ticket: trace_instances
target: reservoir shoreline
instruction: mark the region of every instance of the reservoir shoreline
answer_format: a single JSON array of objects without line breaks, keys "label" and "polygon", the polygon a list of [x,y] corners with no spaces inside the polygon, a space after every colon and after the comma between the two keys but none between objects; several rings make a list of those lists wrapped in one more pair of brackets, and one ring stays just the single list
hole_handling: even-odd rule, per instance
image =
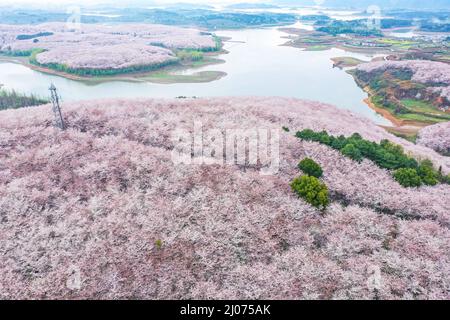
[{"label": "reservoir shoreline", "polygon": [[172,98],[180,96],[192,97],[255,96],[277,96],[316,101],[334,105],[342,109],[347,109],[361,116],[368,118],[381,125],[392,125],[390,122],[370,108],[364,101],[368,94],[356,85],[352,76],[337,68],[333,68],[332,58],[346,56],[363,61],[372,61],[373,55],[348,52],[338,49],[332,49],[324,51],[310,52],[284,46],[286,33],[280,31],[278,27],[270,28],[235,30],[221,30],[216,32],[219,37],[225,38],[223,51],[214,56],[205,56],[206,62],[198,63],[191,67],[187,66],[168,72],[155,71],[149,74],[140,74],[103,78],[101,82],[93,79],[81,79],[76,77],[64,78],[53,72],[45,73],[47,70],[38,69],[17,58],[0,59],[0,82],[9,90],[41,96],[48,96],[48,85],[53,82],[64,101],[75,101],[108,98],[126,98],[137,97]]}]

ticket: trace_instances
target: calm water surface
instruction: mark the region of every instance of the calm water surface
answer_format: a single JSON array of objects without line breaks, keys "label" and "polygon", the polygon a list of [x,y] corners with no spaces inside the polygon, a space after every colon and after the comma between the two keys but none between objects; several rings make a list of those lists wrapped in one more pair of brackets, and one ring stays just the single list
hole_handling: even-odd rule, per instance
[{"label": "calm water surface", "polygon": [[337,49],[325,51],[306,52],[299,49],[283,46],[288,35],[274,28],[250,29],[234,31],[218,31],[217,35],[231,37],[233,42],[226,42],[225,47],[230,53],[219,57],[227,62],[223,64],[210,66],[184,72],[189,73],[200,71],[225,71],[228,75],[220,80],[208,83],[178,84],[161,84],[114,81],[97,84],[88,84],[38,72],[18,64],[8,63],[0,63],[0,83],[7,88],[26,93],[32,93],[47,97],[49,84],[53,82],[57,87],[63,101],[70,101],[102,98],[159,97],[194,96],[206,97],[215,96],[276,96],[293,97],[324,102],[361,114],[381,124],[389,124],[389,122],[369,108],[363,101],[368,96],[355,83],[352,77],[344,71],[333,67],[332,57],[351,56],[368,62],[373,56],[362,54],[356,54]]}]

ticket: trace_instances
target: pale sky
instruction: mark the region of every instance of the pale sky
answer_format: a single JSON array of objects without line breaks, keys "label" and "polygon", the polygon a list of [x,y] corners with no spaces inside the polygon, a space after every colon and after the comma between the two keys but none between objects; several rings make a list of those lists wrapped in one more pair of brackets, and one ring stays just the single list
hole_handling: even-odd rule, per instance
[{"label": "pale sky", "polygon": [[[0,0],[0,5],[26,5],[39,6],[54,5],[58,6],[65,5],[91,5],[108,3],[109,4],[121,4],[122,3],[137,2],[132,0],[115,0],[117,1],[109,0]],[[206,0],[202,1],[196,0],[148,0],[148,5],[156,4],[154,3],[165,5],[163,4],[182,3],[180,2],[189,3],[194,3],[198,4],[202,3],[209,4],[225,4],[247,2],[259,2],[270,3],[271,0],[262,1],[254,0]],[[136,0],[141,4],[147,2],[144,0]]]}]

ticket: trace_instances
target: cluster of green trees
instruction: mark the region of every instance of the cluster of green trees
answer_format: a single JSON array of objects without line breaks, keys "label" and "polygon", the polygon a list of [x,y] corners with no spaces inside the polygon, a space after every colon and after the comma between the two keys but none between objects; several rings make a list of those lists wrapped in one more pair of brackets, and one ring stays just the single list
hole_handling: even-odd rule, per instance
[{"label": "cluster of green trees", "polygon": [[32,54],[32,50],[2,50],[4,51],[0,51],[0,54],[7,56],[20,57],[28,57]]},{"label": "cluster of green trees", "polygon": [[[355,20],[347,21],[335,20],[328,17],[326,18],[319,15],[316,16],[312,15],[310,19],[315,21],[315,26],[319,27],[317,30],[328,33],[333,35],[344,34],[354,34],[362,36],[382,36],[381,30],[374,28],[370,28],[368,24],[368,20],[364,19]],[[413,26],[412,20],[402,19],[380,19],[380,28],[385,29],[401,27],[409,27]],[[303,20],[307,17],[302,17]]]},{"label": "cluster of green trees", "polygon": [[176,55],[180,60],[185,61],[199,61],[203,60],[204,56],[203,52],[198,50],[190,50],[184,49],[186,50],[181,50],[177,51]]},{"label": "cluster of green trees", "polygon": [[393,177],[404,187],[417,187],[423,185],[435,185],[439,183],[450,183],[450,177],[442,174],[442,169],[436,170],[431,161],[425,160],[419,163],[417,160],[405,154],[402,147],[393,143],[388,140],[383,140],[379,143],[369,141],[364,139],[357,132],[350,137],[340,136],[336,137],[328,134],[326,131],[318,132],[308,129],[297,132],[296,136],[302,140],[318,142],[340,151],[344,155],[356,161],[360,162],[364,159],[368,159],[372,161],[381,168],[394,171]]},{"label": "cluster of green trees", "polygon": [[37,54],[46,51],[43,49],[35,48],[37,49],[25,50],[6,50],[0,51],[0,54],[7,56],[20,57],[28,57],[31,59],[29,60],[33,59],[35,60]]},{"label": "cluster of green trees", "polygon": [[444,32],[442,33],[450,32],[450,23],[436,23],[436,22],[432,20],[430,21],[426,21],[421,23],[420,31],[435,32]]},{"label": "cluster of green trees", "polygon": [[366,20],[358,20],[346,21],[334,20],[326,25],[321,26],[316,29],[318,31],[327,33],[336,36],[340,34],[353,34],[361,36],[383,36],[381,30],[374,28],[369,28]]},{"label": "cluster of green trees", "polygon": [[407,19],[394,19],[390,18],[388,19],[381,19],[381,28],[383,29],[387,29],[405,27],[412,27],[413,25],[413,20]]},{"label": "cluster of green trees", "polygon": [[41,33],[31,34],[22,34],[17,36],[16,39],[19,40],[26,40],[33,39],[41,37],[50,36],[54,34],[51,32],[39,32]]},{"label": "cluster of green trees", "polygon": [[30,63],[39,66],[58,71],[76,75],[81,76],[110,76],[122,74],[154,71],[177,62],[176,60],[171,60],[161,63],[149,65],[145,65],[133,66],[125,68],[113,69],[102,69],[80,68],[72,68],[64,64],[51,63],[47,64],[40,64],[33,55],[30,59]]},{"label": "cluster of green trees", "polygon": [[9,90],[0,89],[0,110],[15,109],[25,107],[35,106],[45,104],[49,102],[48,100],[32,95],[26,95],[20,94],[13,90],[9,91]]},{"label": "cluster of green trees", "polygon": [[329,196],[329,192],[327,186],[322,182],[318,179],[323,176],[323,171],[320,165],[316,163],[316,162],[309,158],[306,158],[300,162],[298,166],[305,174],[305,175],[295,178],[291,183],[291,187],[294,192],[300,197],[312,205],[316,207],[321,209],[325,209],[330,203]]},{"label": "cluster of green trees", "polygon": [[[212,35],[212,36],[214,40],[215,44],[213,47],[195,48],[184,48],[180,50],[191,51],[195,51],[203,53],[220,51],[222,49],[223,45],[221,38],[215,35]],[[205,33],[204,31],[204,34],[206,34],[210,35],[210,33]]]},{"label": "cluster of green trees", "polygon": [[215,43],[215,48],[212,50],[210,51],[219,51],[221,50],[223,46],[223,42],[222,42],[221,38],[215,35],[213,35]]},{"label": "cluster of green trees", "polygon": [[301,170],[306,174],[317,178],[321,178],[323,174],[323,171],[320,165],[318,164],[313,160],[309,158],[306,158],[300,162],[298,166],[300,170]]},{"label": "cluster of green trees", "polygon": [[326,21],[328,22],[332,20],[329,16],[325,15],[318,14],[316,15],[305,15],[300,17],[300,21],[317,22],[317,21],[321,22]]}]

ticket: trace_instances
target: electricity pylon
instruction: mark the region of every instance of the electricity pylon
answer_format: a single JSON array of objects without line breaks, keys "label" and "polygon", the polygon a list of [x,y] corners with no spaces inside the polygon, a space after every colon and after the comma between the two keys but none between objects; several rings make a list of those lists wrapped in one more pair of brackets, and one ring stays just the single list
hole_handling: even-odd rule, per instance
[{"label": "electricity pylon", "polygon": [[51,93],[51,99],[53,106],[53,111],[55,118],[55,122],[56,126],[62,130],[65,130],[65,124],[62,115],[61,109],[59,103],[59,98],[57,92],[57,90],[53,83],[52,83],[49,89]]}]

